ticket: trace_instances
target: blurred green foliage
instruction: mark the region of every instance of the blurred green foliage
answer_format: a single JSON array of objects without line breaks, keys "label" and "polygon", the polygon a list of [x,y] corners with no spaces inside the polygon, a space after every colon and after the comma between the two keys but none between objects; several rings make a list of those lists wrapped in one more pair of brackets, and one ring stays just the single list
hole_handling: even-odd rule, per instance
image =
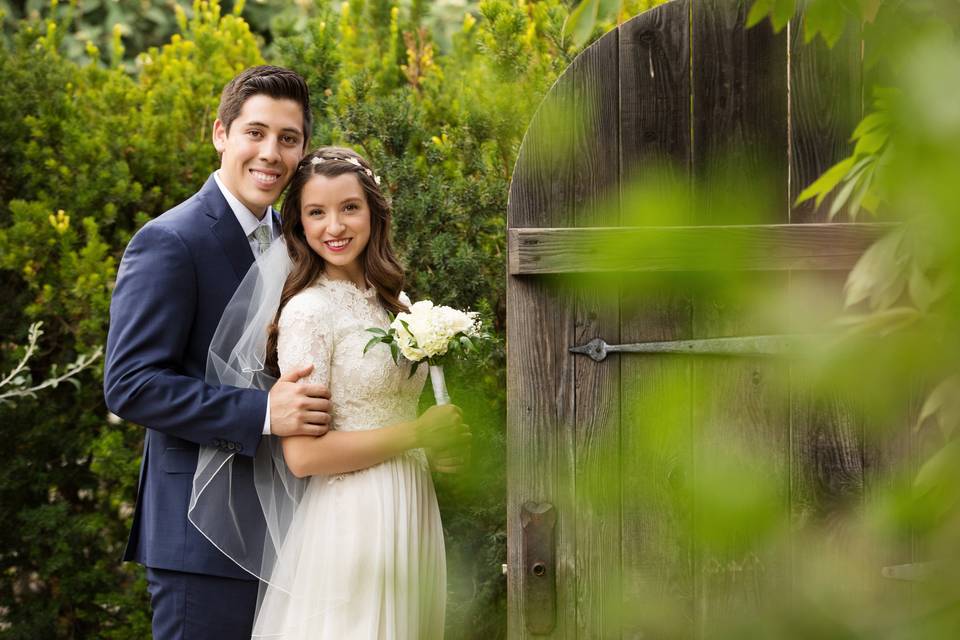
[{"label": "blurred green foliage", "polygon": [[[785,364],[660,360],[648,366],[650,391],[620,401],[630,416],[631,457],[605,459],[598,467],[618,469],[606,481],[635,478],[621,496],[607,486],[567,507],[597,518],[649,514],[635,547],[646,551],[644,570],[623,578],[633,598],[613,613],[624,627],[657,637],[768,638],[954,638],[960,631],[960,558],[956,544],[960,520],[960,193],[955,186],[960,164],[960,6],[953,0],[906,2],[875,0],[826,1],[758,0],[752,3],[751,24],[767,19],[779,30],[803,7],[804,39],[834,45],[844,34],[863,36],[866,116],[851,134],[849,154],[801,193],[799,201],[814,199],[831,220],[894,223],[841,281],[826,274],[771,274],[713,271],[628,281],[631,295],[651,306],[648,319],[658,330],[676,310],[661,301],[694,300],[694,328],[745,333],[808,334],[811,343]],[[623,207],[637,224],[684,225],[698,202],[709,202],[715,220],[761,219],[768,209],[755,191],[763,176],[692,186],[649,175],[622,196]],[[741,247],[703,246],[691,269],[737,264]],[[652,255],[675,248],[651,246]]]},{"label": "blurred green foliage", "polygon": [[[395,232],[413,296],[482,310],[502,338],[504,310],[504,219],[508,182],[526,125],[544,93],[583,45],[614,21],[654,3],[580,3],[576,19],[561,0],[467,4],[393,1],[299,2],[196,3],[177,9],[174,2],[87,2],[74,4],[0,0],[3,26],[0,55],[0,270],[0,372],[19,360],[30,323],[45,322],[33,377],[104,342],[111,283],[123,248],[137,227],[193,193],[218,162],[209,139],[220,87],[237,72],[264,59],[296,68],[310,81],[317,118],[312,144],[347,144],[366,154],[387,182],[395,207]],[[810,552],[788,598],[776,599],[764,614],[730,618],[712,632],[720,637],[949,637],[958,628],[955,537],[958,532],[958,404],[960,233],[955,176],[960,165],[958,8],[951,0],[904,2],[819,0],[809,3],[804,35],[833,43],[847,30],[862,29],[876,107],[859,129],[850,158],[807,192],[835,207],[834,214],[874,213],[904,226],[869,251],[847,282],[844,339],[804,365],[822,386],[858,399],[878,442],[889,435],[891,415],[912,403],[918,416],[914,465],[893,470],[885,489],[865,497],[862,509],[837,509],[828,531],[792,531],[769,509],[771,468],[748,443],[730,442],[716,465],[697,474],[682,461],[640,456],[635,465],[669,472],[675,483],[634,497],[639,506],[699,501],[697,515],[714,523],[698,530],[707,549],[779,548],[787,535]],[[100,371],[91,373],[78,392],[64,385],[36,401],[0,408],[0,433],[8,444],[0,456],[0,519],[9,524],[0,534],[0,638],[141,638],[149,635],[149,615],[141,570],[118,562],[131,516],[142,429],[109,419],[100,396]],[[497,638],[505,635],[504,533],[503,345],[480,364],[451,367],[448,378],[452,397],[470,416],[478,444],[472,471],[462,478],[437,479],[450,557],[449,637]],[[820,548],[839,528],[852,548],[907,543],[932,564],[911,588],[910,612],[891,605],[888,592],[872,582],[853,590],[845,577],[857,561]],[[670,412],[707,399],[676,393],[640,432],[653,453],[678,438]],[[660,637],[675,637],[682,615],[652,594],[622,616],[643,616]],[[722,275],[682,285],[749,307],[741,283]],[[662,225],[690,196],[641,190],[635,196]],[[820,315],[794,300],[768,299],[752,313],[791,320]],[[782,26],[793,1],[755,2],[750,19]],[[728,184],[712,196],[748,208]],[[735,570],[750,571],[750,554]],[[885,562],[867,554],[873,570]],[[778,588],[758,577],[758,589]]]}]

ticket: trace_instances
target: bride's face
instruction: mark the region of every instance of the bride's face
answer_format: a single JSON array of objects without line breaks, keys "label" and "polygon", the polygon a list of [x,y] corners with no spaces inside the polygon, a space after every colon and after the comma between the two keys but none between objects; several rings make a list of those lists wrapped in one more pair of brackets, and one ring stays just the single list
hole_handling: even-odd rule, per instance
[{"label": "bride's face", "polygon": [[353,280],[359,284],[363,284],[363,272],[361,258],[370,238],[371,222],[370,210],[363,190],[355,173],[349,172],[333,177],[318,175],[312,177],[304,186],[301,199],[301,221],[307,243],[325,262],[325,271],[329,277]]}]

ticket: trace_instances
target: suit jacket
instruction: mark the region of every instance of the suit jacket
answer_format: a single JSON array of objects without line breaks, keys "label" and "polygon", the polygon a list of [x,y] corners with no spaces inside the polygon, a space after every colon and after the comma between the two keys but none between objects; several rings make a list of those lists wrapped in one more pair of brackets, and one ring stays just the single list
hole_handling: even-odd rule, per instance
[{"label": "suit jacket", "polygon": [[[261,438],[268,394],[260,390],[209,386],[203,382],[209,345],[224,309],[254,259],[246,236],[211,175],[197,194],[147,224],[129,242],[120,265],[111,304],[104,384],[106,404],[115,415],[147,427],[133,524],[124,558],[150,567],[239,578],[253,578],[224,556],[188,521],[187,513],[200,444],[237,452],[235,464],[252,468],[252,460]],[[251,480],[243,498],[258,500]]]}]

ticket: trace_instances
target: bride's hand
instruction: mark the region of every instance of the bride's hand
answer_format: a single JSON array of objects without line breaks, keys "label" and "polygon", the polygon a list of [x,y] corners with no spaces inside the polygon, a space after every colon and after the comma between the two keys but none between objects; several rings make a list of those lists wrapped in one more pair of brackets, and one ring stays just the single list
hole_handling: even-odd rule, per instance
[{"label": "bride's hand", "polygon": [[460,472],[469,463],[470,449],[469,444],[454,449],[438,450],[427,449],[426,453],[432,470],[439,473],[452,474]]},{"label": "bride's hand", "polygon": [[449,452],[455,456],[457,451],[465,450],[469,445],[471,435],[468,426],[462,422],[462,411],[455,405],[440,405],[429,407],[414,423],[414,438],[415,448],[424,448],[428,450]]}]

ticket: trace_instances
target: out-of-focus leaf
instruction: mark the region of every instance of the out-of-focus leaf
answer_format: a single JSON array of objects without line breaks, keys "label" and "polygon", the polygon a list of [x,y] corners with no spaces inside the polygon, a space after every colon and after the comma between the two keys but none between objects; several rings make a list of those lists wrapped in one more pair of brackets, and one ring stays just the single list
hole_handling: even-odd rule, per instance
[{"label": "out-of-focus leaf", "polygon": [[922,465],[915,478],[913,488],[916,500],[933,526],[939,524],[943,518],[954,511],[960,503],[960,441],[953,439]]},{"label": "out-of-focus leaf", "polygon": [[833,219],[850,197],[858,182],[855,178],[847,181],[836,195],[829,211],[828,219]]},{"label": "out-of-focus leaf", "polygon": [[913,307],[898,307],[867,314],[853,314],[845,316],[837,321],[838,326],[847,327],[854,334],[863,334],[885,336],[908,327],[914,324],[922,319],[922,314]]},{"label": "out-of-focus leaf", "polygon": [[869,194],[873,181],[873,172],[872,168],[858,181],[860,185],[853,197],[848,208],[848,214],[852,222],[856,220],[857,216],[863,206],[865,201]]},{"label": "out-of-focus leaf", "polygon": [[875,129],[861,136],[858,140],[854,153],[857,156],[873,154],[880,150],[889,138],[888,133],[885,129]]},{"label": "out-of-focus leaf", "polygon": [[872,22],[875,20],[881,4],[883,0],[860,0],[861,16],[866,22]]},{"label": "out-of-focus leaf", "polygon": [[778,32],[783,29],[795,14],[795,0],[775,0],[771,16],[771,20],[774,30]]},{"label": "out-of-focus leaf", "polygon": [[751,7],[746,20],[746,26],[749,28],[758,24],[772,12],[774,4],[774,0],[756,0]]},{"label": "out-of-focus leaf", "polygon": [[804,15],[804,41],[809,44],[819,33],[829,47],[833,47],[843,34],[846,23],[846,17],[841,6],[834,0],[813,0],[807,5]]},{"label": "out-of-focus leaf", "polygon": [[915,264],[911,271],[908,283],[908,291],[911,299],[921,311],[926,312],[934,301],[934,293],[932,285],[920,269]]},{"label": "out-of-focus leaf", "polygon": [[584,0],[568,17],[563,26],[563,36],[572,40],[576,45],[580,46],[586,42],[593,30],[596,24],[600,0]]},{"label": "out-of-focus leaf", "polygon": [[800,204],[816,196],[816,206],[819,206],[828,193],[838,185],[856,163],[853,157],[841,161],[829,169],[815,181],[800,193],[796,200],[796,204]]},{"label": "out-of-focus leaf", "polygon": [[899,252],[904,233],[902,229],[897,229],[884,236],[867,249],[850,272],[845,287],[845,303],[848,308],[870,298],[872,307],[876,309],[875,302],[880,294],[881,289],[889,287],[889,283],[900,275],[902,260]]},{"label": "out-of-focus leaf", "polygon": [[868,114],[858,125],[851,136],[851,141],[856,140],[878,128],[882,127],[887,128],[890,123],[890,115],[885,112],[879,111]]},{"label": "out-of-focus leaf", "polygon": [[938,426],[945,438],[951,438],[960,420],[960,376],[954,375],[944,380],[930,393],[925,401],[915,426],[915,430],[921,428],[923,424],[933,416],[937,417]]}]

